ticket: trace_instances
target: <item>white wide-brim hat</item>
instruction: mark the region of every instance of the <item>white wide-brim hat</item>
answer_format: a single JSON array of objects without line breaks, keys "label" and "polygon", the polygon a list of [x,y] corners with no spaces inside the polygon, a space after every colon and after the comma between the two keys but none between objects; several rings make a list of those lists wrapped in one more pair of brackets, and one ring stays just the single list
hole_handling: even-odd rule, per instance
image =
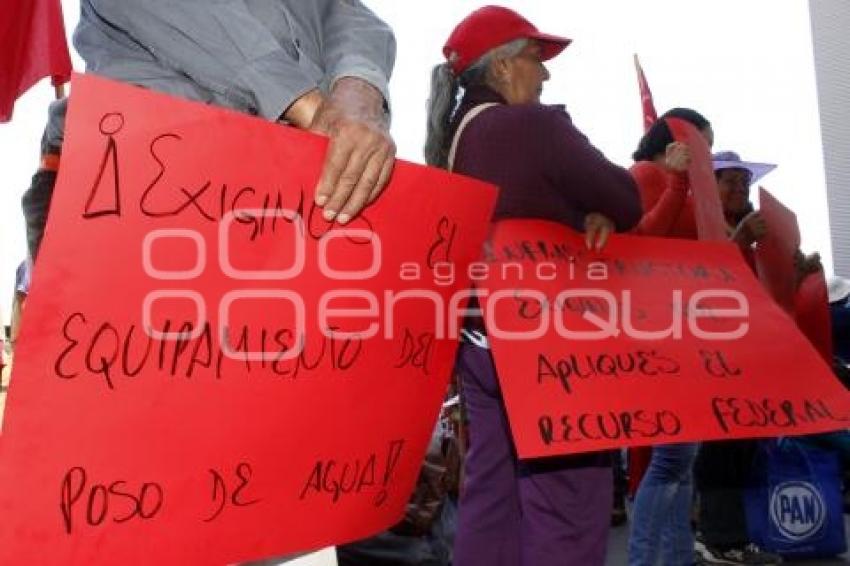
[{"label": "white wide-brim hat", "polygon": [[754,183],[777,167],[773,164],[750,162],[742,161],[737,153],[730,151],[716,152],[712,157],[713,167],[714,171],[726,169],[743,169],[749,171],[751,176],[750,180],[750,184]]}]

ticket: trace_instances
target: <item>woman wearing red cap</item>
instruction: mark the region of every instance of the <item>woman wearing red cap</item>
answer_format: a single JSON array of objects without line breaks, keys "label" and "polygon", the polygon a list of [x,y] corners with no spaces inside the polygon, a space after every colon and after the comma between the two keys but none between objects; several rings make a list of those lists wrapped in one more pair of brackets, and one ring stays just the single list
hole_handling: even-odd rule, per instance
[{"label": "woman wearing red cap", "polygon": [[[534,218],[555,221],[586,233],[588,245],[600,248],[612,230],[628,230],[639,221],[641,210],[635,184],[626,171],[610,162],[575,127],[563,107],[541,105],[539,99],[543,84],[550,76],[542,62],[560,53],[571,40],[540,33],[531,23],[508,9],[490,6],[475,11],[454,29],[443,50],[447,61],[433,69],[425,153],[427,162],[493,183],[501,188],[494,218]],[[501,394],[483,326],[468,323],[456,362],[470,422],[470,445],[466,460],[453,563],[457,566],[590,566],[604,564],[612,497],[612,474],[607,453],[518,462],[515,454]],[[462,88],[463,97],[456,109],[455,101]]]}]

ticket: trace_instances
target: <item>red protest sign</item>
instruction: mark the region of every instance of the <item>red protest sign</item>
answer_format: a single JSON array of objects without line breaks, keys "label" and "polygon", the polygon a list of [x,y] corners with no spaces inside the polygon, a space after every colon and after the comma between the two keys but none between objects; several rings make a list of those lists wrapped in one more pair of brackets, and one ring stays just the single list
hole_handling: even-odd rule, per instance
[{"label": "red protest sign", "polygon": [[828,289],[823,269],[805,275],[801,281],[794,297],[794,313],[799,329],[811,342],[828,364],[832,364],[833,354],[832,331],[832,325],[829,307]]},{"label": "red protest sign", "polygon": [[711,241],[724,241],[728,239],[726,226],[712,165],[710,147],[700,132],[691,124],[683,120],[675,118],[666,118],[667,123],[673,135],[676,140],[687,144],[691,151],[691,162],[688,169],[688,174],[694,201],[694,211],[698,235],[700,240]]},{"label": "red protest sign", "polygon": [[399,161],[386,194],[345,229],[325,223],[311,202],[327,142],[319,137],[233,113],[85,75],[74,83],[59,183],[52,201],[50,221],[36,268],[7,407],[0,464],[0,564],[227,564],[310,549],[366,536],[390,526],[402,516],[444,396],[456,345],[444,331],[446,304],[469,284],[464,266],[478,257],[495,200],[495,190],[488,185]]},{"label": "red protest sign", "polygon": [[757,242],[755,253],[755,262],[759,278],[772,297],[789,313],[793,313],[796,288],[796,276],[794,264],[794,256],[800,245],[800,232],[795,214],[761,186],[759,190],[760,213],[767,226],[767,234]]},{"label": "red protest sign", "polygon": [[581,235],[553,222],[512,220],[498,223],[491,238],[488,276],[480,288],[488,333],[518,453],[523,459],[620,447],[716,439],[804,434],[846,428],[850,422],[850,397],[789,317],[769,299],[733,244],[615,235],[600,255],[586,251]]}]

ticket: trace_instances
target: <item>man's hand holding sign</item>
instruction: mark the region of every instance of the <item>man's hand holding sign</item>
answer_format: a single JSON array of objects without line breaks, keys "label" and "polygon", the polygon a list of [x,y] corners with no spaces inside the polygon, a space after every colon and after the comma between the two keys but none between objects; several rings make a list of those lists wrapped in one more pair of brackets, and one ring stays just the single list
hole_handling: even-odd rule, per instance
[{"label": "man's hand holding sign", "polygon": [[383,96],[378,89],[358,78],[342,77],[336,81],[329,95],[325,97],[316,89],[300,97],[283,115],[288,121],[300,128],[329,136],[330,144],[321,179],[317,187],[315,198],[317,204],[324,207],[324,218],[329,221],[337,219],[340,224],[345,224],[367,204],[374,201],[387,184],[391,174],[395,155],[395,145],[389,134],[388,115],[385,111]]}]

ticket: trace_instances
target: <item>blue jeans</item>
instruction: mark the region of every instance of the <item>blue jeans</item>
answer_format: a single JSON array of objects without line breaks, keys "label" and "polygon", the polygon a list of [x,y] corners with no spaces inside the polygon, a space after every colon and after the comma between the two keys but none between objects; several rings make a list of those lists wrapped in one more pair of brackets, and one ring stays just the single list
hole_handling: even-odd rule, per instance
[{"label": "blue jeans", "polygon": [[694,562],[694,540],[690,525],[690,514],[693,490],[693,466],[698,450],[699,444],[675,444],[654,447],[651,462],[637,492],[632,517],[632,529],[629,544],[629,566],[656,566],[660,554],[663,566],[691,566]]}]

